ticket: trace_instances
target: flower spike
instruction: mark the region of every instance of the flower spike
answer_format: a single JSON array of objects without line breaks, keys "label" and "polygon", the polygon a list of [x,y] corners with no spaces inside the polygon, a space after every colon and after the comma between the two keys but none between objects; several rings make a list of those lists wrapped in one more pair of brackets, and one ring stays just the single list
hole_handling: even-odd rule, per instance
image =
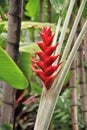
[{"label": "flower spike", "polygon": [[35,58],[33,58],[31,59],[34,64],[34,65],[31,66],[33,71],[38,75],[43,82],[46,89],[49,90],[51,87],[54,80],[56,76],[57,75],[53,75],[56,70],[57,72],[61,69],[58,69],[61,64],[63,63],[61,62],[56,65],[57,66],[52,65],[55,61],[60,55],[60,54],[54,56],[52,55],[54,51],[55,51],[58,45],[59,44],[57,44],[53,46],[51,45],[54,37],[55,36],[50,34],[52,34],[51,32],[51,28],[44,27],[43,32],[40,32],[40,36],[42,40],[43,41],[37,42],[37,43],[41,50],[41,52],[39,52],[35,51],[38,56],[39,56],[40,60],[38,60]]}]

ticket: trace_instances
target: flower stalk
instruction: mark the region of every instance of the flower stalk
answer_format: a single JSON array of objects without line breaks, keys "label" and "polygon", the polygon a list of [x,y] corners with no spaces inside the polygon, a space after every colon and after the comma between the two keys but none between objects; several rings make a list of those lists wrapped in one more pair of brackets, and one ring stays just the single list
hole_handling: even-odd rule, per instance
[{"label": "flower stalk", "polygon": [[[59,95],[60,92],[64,81],[65,75],[70,67],[71,64],[75,56],[76,52],[80,45],[80,44],[82,41],[87,31],[87,20],[83,27],[81,32],[80,33],[70,54],[62,71],[60,75],[60,78],[55,80],[52,86],[53,90],[52,88],[53,91],[49,90],[50,91],[44,91],[43,95],[42,99],[43,97],[42,103],[40,104],[42,104],[41,108],[38,109],[40,110],[37,115],[37,119],[36,121],[34,130],[48,130],[48,129],[50,122],[50,121],[52,117],[55,106],[58,99]],[[55,85],[55,89],[54,87]]]},{"label": "flower stalk", "polygon": [[[57,76],[57,77],[54,81],[49,90],[50,91],[45,91],[47,90],[43,88],[42,97],[41,95],[41,100],[38,112],[36,121],[34,130],[48,130],[49,125],[52,117],[55,106],[59,96],[60,92],[62,88],[63,83],[65,78],[65,74],[66,75],[75,56],[77,50],[86,33],[87,29],[86,30],[87,26],[87,20],[82,29],[82,30],[79,35],[68,57],[68,59],[67,56],[69,51],[69,50],[68,48],[68,52],[65,51],[67,51],[66,47],[65,50],[64,54],[66,52],[67,54],[64,56],[66,57],[60,58],[66,60],[64,61],[66,62],[61,65],[63,66],[60,72]],[[74,31],[77,31],[73,29],[73,28],[77,28],[78,23],[81,17],[81,15],[85,6],[86,2],[86,0],[84,0],[84,4],[82,0],[82,2],[77,15],[76,18],[78,18],[78,19],[76,24],[76,19],[74,24],[72,30],[70,35],[72,34],[72,32],[74,33],[73,36],[74,37],[75,34]],[[67,43],[69,47],[71,44],[73,38],[70,36],[70,40],[69,39]],[[60,51],[62,50],[60,49],[58,50],[57,50],[55,54],[59,54],[57,53]],[[67,30],[65,29],[63,30],[61,31],[63,31]],[[69,40],[70,42],[70,45],[69,44]],[[55,64],[54,64],[52,65],[57,65]],[[62,65],[65,64],[64,66]],[[64,36],[63,37],[64,39]],[[67,57],[67,60],[66,59]]]}]

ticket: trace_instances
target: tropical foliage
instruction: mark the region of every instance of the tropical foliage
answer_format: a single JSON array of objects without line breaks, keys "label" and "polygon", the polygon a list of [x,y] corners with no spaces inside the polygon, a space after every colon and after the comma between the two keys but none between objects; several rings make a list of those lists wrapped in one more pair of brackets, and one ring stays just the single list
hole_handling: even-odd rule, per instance
[{"label": "tropical foliage", "polygon": [[[7,53],[6,51],[8,27],[8,23],[7,19],[8,15],[7,12],[9,5],[8,1],[6,0],[1,2],[0,9],[1,16],[0,29],[0,84],[0,99],[2,99],[2,91],[3,85],[2,81],[3,81],[7,83],[12,87],[17,89],[16,95],[15,106],[15,129],[20,130],[25,130],[29,129],[30,130],[34,129],[38,106],[39,108],[39,112],[41,112],[40,108],[45,102],[44,98],[41,98],[41,102],[40,102],[40,97],[42,92],[42,97],[44,97],[44,91],[42,90],[43,86],[42,82],[38,77],[37,75],[44,81],[45,86],[48,90],[46,91],[50,90],[51,86],[54,87],[48,82],[54,81],[55,87],[57,88],[56,84],[59,85],[57,82],[58,79],[60,83],[59,77],[61,77],[64,67],[65,63],[67,69],[68,62],[67,64],[67,59],[71,58],[72,55],[69,52],[70,48],[70,45],[77,32],[76,31],[80,18],[81,16],[81,22],[83,27],[87,17],[87,3],[85,2],[84,6],[83,11],[78,14],[78,9],[81,3],[78,3],[76,0],[73,4],[74,9],[72,8],[73,11],[71,11],[72,15],[71,21],[68,27],[68,22],[70,18],[69,15],[66,20],[67,11],[70,3],[70,1],[68,0],[44,0],[42,4],[44,5],[42,14],[41,15],[40,0],[27,0],[24,2],[23,19],[21,26],[20,43],[19,48],[19,52],[17,64],[13,61]],[[70,98],[70,70],[66,71],[66,69],[64,70],[67,72],[66,77],[62,76],[61,81],[65,80],[64,81],[63,87],[59,88],[61,91],[61,93],[59,89],[59,96],[54,112],[51,122],[49,126],[49,130],[70,130],[73,125],[71,117]],[[80,78],[79,74],[76,72],[77,73],[76,82],[75,86],[77,91],[76,97],[78,101],[77,105],[78,111],[76,116],[78,117],[78,126],[79,130],[85,129],[85,125],[87,125],[82,114],[84,110],[84,108],[82,108],[82,103],[80,100],[81,91],[79,87],[80,86],[79,82]],[[47,66],[48,62],[46,60],[44,63],[48,68],[43,69],[43,63],[42,65],[43,60],[44,60],[42,55],[41,50],[45,53],[45,55],[52,58],[52,53],[53,54],[57,55],[59,64],[54,63],[54,68]],[[13,129],[12,124],[8,123],[4,124],[0,126],[0,130],[8,130]],[[52,73],[59,67],[60,63],[61,69],[59,73],[57,72],[58,75],[56,81],[53,80]],[[82,64],[83,64],[84,77],[86,78],[87,72],[87,60],[85,59]],[[40,67],[43,71],[43,72],[46,77],[44,80],[43,79],[42,74],[40,70],[38,71],[36,66],[35,65],[31,67],[32,61]],[[38,60],[31,58],[33,57],[37,57],[35,53],[40,57],[42,61],[36,61]],[[72,24],[74,20],[76,15],[80,15],[82,12],[82,15],[78,17],[74,25]],[[52,33],[55,33],[55,36],[50,36],[51,32],[50,31],[51,28]],[[63,28],[67,28],[64,30],[66,35],[64,37],[64,31],[61,35]],[[64,56],[58,57],[58,53],[64,54],[62,55]],[[76,42],[81,41],[80,37],[78,37]],[[49,16],[50,16],[51,20],[51,22],[47,21]],[[42,17],[43,15],[43,22],[40,21],[40,17]],[[65,18],[67,23],[65,26],[64,24]],[[40,32],[44,27],[44,32],[40,33]],[[84,34],[85,31],[80,35],[84,38],[83,34]],[[0,109],[2,105],[2,102],[0,102]],[[51,77],[48,81],[47,78],[49,76]],[[51,13],[49,15],[48,10],[49,9]],[[36,74],[33,72],[31,68],[36,72]],[[68,42],[69,46],[65,47]],[[47,106],[44,111],[48,110]],[[41,38],[43,42],[37,42],[41,40]],[[49,8],[49,2],[51,6]],[[57,22],[58,18],[59,19],[58,24]],[[85,29],[85,25],[83,29],[84,31]],[[55,44],[58,42],[59,40],[59,44]],[[51,46],[50,47],[51,42],[53,46]],[[5,5],[5,9],[3,9],[4,7],[3,6]],[[72,28],[73,31],[71,31],[71,26]],[[48,103],[49,100],[46,98]],[[54,46],[53,50],[52,52],[52,48]],[[56,47],[59,46],[59,49]],[[57,23],[56,27],[55,23]],[[54,88],[52,88],[51,93],[53,89]],[[46,42],[49,41],[49,43]],[[84,96],[83,93],[82,96]],[[77,47],[76,50],[78,49]],[[71,61],[70,59],[69,62]],[[39,114],[38,117],[40,116]],[[44,123],[44,118],[43,121]]]}]

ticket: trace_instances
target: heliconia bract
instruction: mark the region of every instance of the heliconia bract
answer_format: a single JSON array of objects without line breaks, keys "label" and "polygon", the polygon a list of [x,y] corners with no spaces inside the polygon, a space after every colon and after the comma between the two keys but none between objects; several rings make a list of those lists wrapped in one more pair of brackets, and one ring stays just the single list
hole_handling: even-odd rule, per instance
[{"label": "heliconia bract", "polygon": [[58,45],[59,44],[57,44],[53,46],[51,45],[54,37],[55,36],[51,34],[51,28],[44,27],[43,32],[40,32],[40,36],[42,40],[43,41],[37,42],[37,43],[41,50],[42,50],[41,52],[37,52],[35,53],[39,56],[40,60],[35,59],[37,58],[32,58],[32,62],[34,63],[32,66],[33,71],[38,75],[43,82],[45,87],[47,88],[45,89],[49,90],[51,87],[54,80],[56,76],[57,75],[53,75],[53,74],[59,67],[62,62],[57,64],[56,66],[52,65],[55,61],[60,55],[61,54],[59,54],[55,56],[52,55],[53,53],[56,49]]}]

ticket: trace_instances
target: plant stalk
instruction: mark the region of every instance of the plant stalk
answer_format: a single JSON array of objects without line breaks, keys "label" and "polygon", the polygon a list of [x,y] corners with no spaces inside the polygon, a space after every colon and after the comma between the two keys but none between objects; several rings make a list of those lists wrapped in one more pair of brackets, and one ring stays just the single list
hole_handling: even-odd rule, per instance
[{"label": "plant stalk", "polygon": [[[71,113],[70,111],[71,115],[72,129],[74,130],[78,130],[79,129],[78,126],[78,117],[77,106],[78,108],[77,101],[77,92],[76,88],[77,90],[76,85],[76,73],[77,65],[76,67],[77,64],[76,59],[75,57],[71,65],[70,70],[70,79],[69,83],[70,87],[70,109]],[[72,48],[74,44],[77,37],[75,34],[74,40],[73,40],[71,48]]]},{"label": "plant stalk", "polygon": [[60,53],[61,49],[64,39],[66,32],[70,19],[72,12],[75,2],[75,0],[71,0],[70,3],[66,16],[63,26],[61,34],[59,38],[59,43],[60,43],[57,49],[56,50],[55,55],[59,53]]},{"label": "plant stalk", "polygon": [[44,0],[40,0],[40,16],[39,21],[42,22],[44,21]]},{"label": "plant stalk", "polygon": [[47,0],[47,7],[48,5],[47,10],[47,21],[50,22],[51,22],[52,10],[50,0]]},{"label": "plant stalk", "polygon": [[69,37],[65,48],[61,59],[62,61],[67,58],[67,56],[69,52],[72,41],[76,32],[76,30],[78,26],[82,13],[84,9],[85,5],[87,1],[87,0],[82,0],[81,4],[76,17],[71,31]]},{"label": "plant stalk", "polygon": [[[57,51],[56,50],[55,55],[57,53],[57,55],[59,51],[61,49],[61,47],[59,46],[62,46],[62,44],[64,40],[65,34],[67,29],[67,25],[68,26],[71,15],[75,2],[75,0],[71,0],[67,13],[64,23],[61,34],[59,39],[59,43],[60,43],[57,49]],[[62,19],[61,15],[60,14],[58,21],[55,34],[52,44],[53,45],[55,45],[57,42],[57,40],[59,32]],[[40,102],[39,109],[43,98],[43,93],[45,92],[42,92],[42,93]],[[58,62],[56,61],[54,64],[55,64]],[[59,50],[58,49],[59,48],[60,48]],[[43,91],[44,91],[44,90],[43,89]]]},{"label": "plant stalk", "polygon": [[83,41],[78,50],[77,57],[77,65],[78,69],[77,67],[78,76],[78,80],[80,93],[81,105],[81,109],[84,122],[85,127],[87,127],[87,90],[86,83],[85,74],[84,65],[83,50]]},{"label": "plant stalk", "polygon": [[78,126],[78,122],[77,109],[77,97],[76,84],[76,59],[74,59],[71,65],[70,70],[70,109],[71,113],[70,111],[71,115],[72,129],[73,130],[79,130]]},{"label": "plant stalk", "polygon": [[60,29],[61,21],[62,21],[62,17],[60,16],[59,15],[58,23],[57,23],[55,35],[52,43],[53,47],[57,42],[57,40]]}]

